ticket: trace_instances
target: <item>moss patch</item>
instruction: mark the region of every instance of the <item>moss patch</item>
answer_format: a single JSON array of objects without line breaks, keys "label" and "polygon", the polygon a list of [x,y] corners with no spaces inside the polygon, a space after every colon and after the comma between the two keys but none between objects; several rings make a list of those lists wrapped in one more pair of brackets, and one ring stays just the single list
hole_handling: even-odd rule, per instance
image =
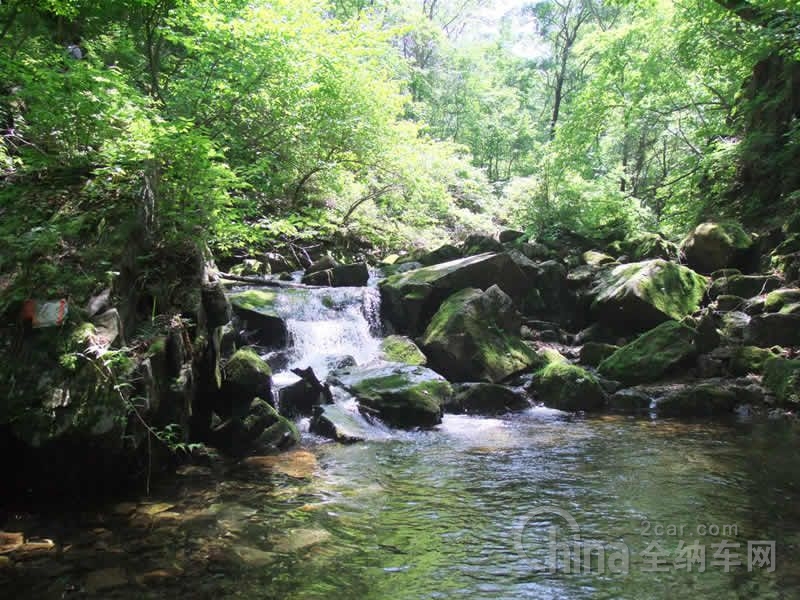
[{"label": "moss patch", "polygon": [[385,338],[381,343],[380,348],[387,360],[410,365],[423,365],[427,363],[427,358],[410,338],[405,336],[393,335]]},{"label": "moss patch", "polygon": [[765,364],[768,359],[775,357],[775,353],[770,349],[766,349],[753,346],[744,346],[735,348],[730,361],[730,370],[733,375],[741,376],[753,373],[758,374],[762,373]]},{"label": "moss patch", "polygon": [[793,360],[780,357],[771,357],[766,360],[764,364],[764,374],[763,381],[764,385],[774,393],[779,401],[783,403],[790,403],[795,404],[800,402],[800,360]]},{"label": "moss patch", "polygon": [[693,357],[696,353],[695,338],[696,332],[691,328],[673,321],[668,321],[645,333],[629,344],[621,348],[599,364],[599,370],[604,376],[629,384],[639,383],[657,380],[679,364]]},{"label": "moss patch", "polygon": [[562,410],[572,411],[577,410],[595,410],[600,408],[605,404],[606,396],[596,377],[581,367],[571,364],[563,356],[561,360],[555,359],[537,372],[534,387],[538,397],[546,406]]},{"label": "moss patch", "polygon": [[248,290],[230,296],[230,300],[233,305],[242,308],[258,312],[274,313],[274,307],[278,294],[276,291],[258,290]]}]

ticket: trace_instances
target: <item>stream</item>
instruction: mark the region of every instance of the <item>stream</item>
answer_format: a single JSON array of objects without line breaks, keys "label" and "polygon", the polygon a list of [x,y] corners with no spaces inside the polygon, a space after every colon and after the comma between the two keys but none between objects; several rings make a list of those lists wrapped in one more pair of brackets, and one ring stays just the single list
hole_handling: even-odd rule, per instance
[{"label": "stream", "polygon": [[[641,598],[776,599],[797,597],[800,589],[800,478],[796,458],[800,453],[800,432],[794,422],[740,417],[729,421],[682,421],[607,415],[577,416],[535,406],[527,411],[494,418],[448,415],[434,431],[401,432],[374,426],[374,439],[346,447],[303,432],[302,447],[275,457],[253,457],[242,462],[183,467],[171,480],[158,482],[148,497],[56,515],[0,514],[0,584],[7,598],[172,598],[315,599],[349,597],[354,599]],[[321,378],[346,354],[362,364],[378,359],[378,296],[373,288],[318,289],[282,300],[293,344],[286,369],[274,375],[278,387],[294,380],[289,368],[312,366]],[[21,532],[28,543],[11,551],[7,532]],[[336,400],[354,411],[354,401],[339,393]]]}]

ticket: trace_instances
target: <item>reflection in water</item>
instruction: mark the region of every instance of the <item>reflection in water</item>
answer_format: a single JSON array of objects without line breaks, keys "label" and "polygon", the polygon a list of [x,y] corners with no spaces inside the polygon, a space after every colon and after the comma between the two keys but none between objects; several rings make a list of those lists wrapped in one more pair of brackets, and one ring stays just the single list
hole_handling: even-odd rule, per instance
[{"label": "reflection in water", "polygon": [[[437,432],[400,433],[388,440],[345,446],[315,441],[306,448],[278,459],[252,460],[221,472],[192,467],[144,503],[121,504],[98,512],[51,520],[21,516],[8,518],[1,529],[54,540],[54,549],[18,549],[0,556],[0,582],[12,597],[80,597],[90,591],[103,598],[339,598],[344,594],[356,598],[789,598],[798,587],[797,533],[800,520],[800,481],[795,464],[800,438],[792,424],[780,422],[722,424],[657,422],[627,418],[570,419],[555,411],[535,409],[518,416],[490,419],[449,415]],[[625,544],[630,551],[629,574],[598,573],[597,559],[588,573],[538,572],[546,559],[549,527],[555,517],[541,515],[542,506],[566,511],[578,521],[582,544]],[[747,571],[747,540],[775,540],[778,568]],[[682,545],[696,543],[706,547],[706,572],[678,570],[671,564]],[[712,565],[714,548],[724,540],[740,545],[742,565],[729,570]],[[671,556],[665,571],[648,572],[653,546]],[[717,536],[697,533],[718,526]],[[683,536],[666,530],[683,526]]]}]

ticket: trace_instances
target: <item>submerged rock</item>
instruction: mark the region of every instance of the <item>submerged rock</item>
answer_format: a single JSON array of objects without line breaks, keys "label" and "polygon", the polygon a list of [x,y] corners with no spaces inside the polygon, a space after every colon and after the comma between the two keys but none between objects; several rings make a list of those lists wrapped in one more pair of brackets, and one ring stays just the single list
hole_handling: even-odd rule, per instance
[{"label": "submerged rock", "polygon": [[447,412],[488,415],[502,414],[512,411],[523,410],[531,406],[525,394],[514,390],[508,387],[491,383],[465,383],[455,386],[455,392],[451,402],[444,407]]},{"label": "submerged rock", "polygon": [[601,322],[615,327],[621,331],[643,331],[670,319],[679,320],[697,310],[706,288],[706,279],[688,268],[662,260],[661,259],[621,265],[600,275],[593,291],[595,297],[592,307]]},{"label": "submerged rock", "polygon": [[621,348],[600,363],[599,370],[602,375],[627,384],[655,381],[677,366],[693,358],[696,354],[695,336],[696,332],[691,328],[673,321],[669,321],[640,336],[632,342]]},{"label": "submerged rock", "polygon": [[753,246],[753,241],[740,225],[733,223],[715,223],[707,222],[699,225],[687,237],[681,245],[681,250],[685,257],[688,265],[698,272],[708,274],[727,267],[740,267],[745,266],[748,258],[747,254]]},{"label": "submerged rock", "polygon": [[452,388],[449,382],[435,372],[422,366],[413,366],[397,364],[391,364],[383,366],[350,369],[333,373],[331,378],[333,383],[341,385],[357,398],[361,412],[368,416],[376,416],[390,426],[408,429],[416,427],[431,427],[441,422],[442,408],[452,395]]},{"label": "submerged rock", "polygon": [[468,288],[454,294],[443,303],[426,330],[421,343],[432,367],[452,381],[479,381],[498,382],[537,363],[537,354],[519,338],[521,318],[509,297],[498,286],[492,286],[485,293],[477,289]]}]

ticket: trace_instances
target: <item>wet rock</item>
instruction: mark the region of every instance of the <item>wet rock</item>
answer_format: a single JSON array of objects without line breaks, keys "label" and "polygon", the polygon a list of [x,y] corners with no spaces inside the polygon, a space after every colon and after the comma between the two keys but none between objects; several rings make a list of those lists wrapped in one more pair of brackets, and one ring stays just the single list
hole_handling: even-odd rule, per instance
[{"label": "wet rock", "polygon": [[241,328],[255,332],[253,341],[263,346],[270,347],[284,347],[288,340],[288,330],[284,319],[279,316],[274,305],[278,298],[278,292],[274,290],[249,290],[229,296],[233,311],[241,321]]},{"label": "wet rock", "polygon": [[651,381],[656,381],[673,369],[693,359],[697,353],[694,330],[673,321],[669,321],[640,336],[632,342],[621,348],[599,365],[599,372],[606,377],[629,384]]},{"label": "wet rock", "polygon": [[733,275],[714,280],[708,292],[710,298],[715,299],[721,295],[730,295],[748,298],[770,292],[779,288],[781,284],[781,280],[777,277],[756,275]]},{"label": "wet rock", "polygon": [[706,288],[705,278],[682,266],[658,259],[618,266],[600,276],[593,292],[595,297],[592,307],[600,322],[622,331],[638,332],[651,328],[669,319],[678,320],[697,310]]},{"label": "wet rock", "polygon": [[640,389],[634,388],[627,388],[618,391],[611,395],[608,402],[609,408],[614,411],[632,414],[649,412],[652,400],[649,394]]},{"label": "wet rock", "polygon": [[420,333],[445,299],[453,293],[468,287],[486,289],[497,283],[508,295],[520,297],[529,291],[529,285],[521,269],[507,253],[499,254],[486,253],[393,275],[380,283],[383,316],[392,324],[397,331],[414,335]]},{"label": "wet rock", "polygon": [[744,332],[744,339],[746,344],[760,347],[783,346],[800,346],[800,314],[793,314],[771,313],[772,314],[755,315],[749,321]]},{"label": "wet rock", "polygon": [[457,292],[445,301],[431,321],[421,340],[421,345],[432,367],[452,381],[479,381],[498,382],[535,364],[537,360],[536,353],[518,337],[521,319],[509,297],[498,286],[492,286],[485,292],[470,288]]},{"label": "wet rock", "polygon": [[271,378],[272,372],[269,366],[256,352],[249,348],[241,348],[229,359],[224,368],[225,375],[218,401],[215,406],[215,411],[222,417],[234,417],[243,418],[247,413],[254,399],[258,397],[263,398],[271,398]]},{"label": "wet rock", "polygon": [[681,250],[689,266],[698,272],[707,274],[728,267],[741,267],[747,265],[750,251],[753,246],[753,241],[740,225],[733,223],[714,223],[708,222],[698,225],[695,229],[684,241],[681,246]]},{"label": "wet rock", "polygon": [[548,364],[537,372],[532,382],[531,387],[538,400],[548,407],[568,411],[588,411],[599,410],[605,405],[607,398],[605,391],[597,378],[588,371],[576,365],[571,364],[556,351],[549,351],[547,355]]},{"label": "wet rock", "polygon": [[512,411],[526,410],[530,404],[525,394],[505,386],[489,383],[466,383],[457,385],[452,399],[444,408],[448,412],[487,415],[503,414]]},{"label": "wet rock", "polygon": [[269,265],[255,259],[244,259],[240,264],[231,267],[230,272],[233,275],[248,277],[256,277],[270,274]]},{"label": "wet rock", "polygon": [[380,346],[382,353],[386,361],[401,363],[411,365],[425,365],[427,362],[427,358],[412,340],[406,336],[392,335],[382,339]]},{"label": "wet rock", "polygon": [[600,342],[593,342],[591,341],[584,344],[580,352],[580,363],[589,366],[596,367],[604,360],[610,356],[619,349],[619,346]]},{"label": "wet rock", "polygon": [[290,530],[287,534],[279,536],[273,539],[274,548],[275,552],[284,553],[291,553],[324,543],[331,538],[330,532],[322,529],[315,529],[299,528]]},{"label": "wet rock", "polygon": [[431,427],[441,422],[442,408],[452,395],[452,386],[437,373],[424,367],[394,364],[384,366],[356,368],[334,373],[332,379],[355,396],[358,401],[360,410],[364,415],[377,417],[390,426],[408,429],[416,427]]},{"label": "wet rock", "polygon": [[308,479],[313,476],[318,467],[316,456],[312,453],[304,450],[293,450],[276,455],[260,456],[252,456],[245,459],[243,463],[247,468],[261,470],[270,473],[280,473],[296,479]]},{"label": "wet rock", "polygon": [[292,371],[302,379],[282,388],[278,391],[280,413],[286,417],[293,418],[300,416],[311,416],[315,405],[330,403],[333,401],[329,387],[319,381],[312,369],[308,368],[304,370],[296,369]]},{"label": "wet rock", "polygon": [[364,426],[355,415],[337,405],[316,406],[309,427],[311,432],[344,444],[356,443],[368,439],[369,435]]}]

